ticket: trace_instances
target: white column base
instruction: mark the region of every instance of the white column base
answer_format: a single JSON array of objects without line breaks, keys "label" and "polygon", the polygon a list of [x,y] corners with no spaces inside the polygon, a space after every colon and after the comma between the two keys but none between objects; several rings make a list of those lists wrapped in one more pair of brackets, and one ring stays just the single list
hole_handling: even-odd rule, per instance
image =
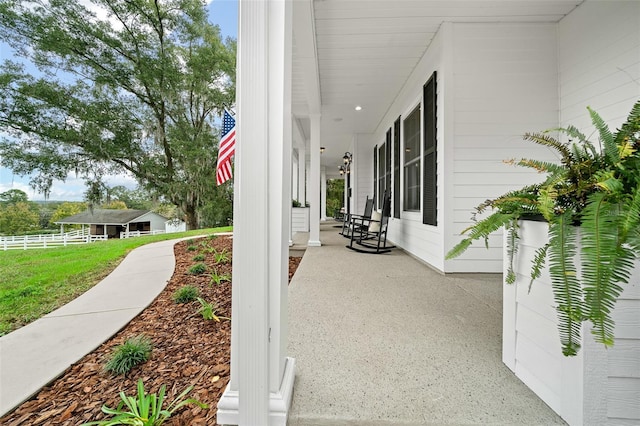
[{"label": "white column base", "polygon": [[[280,388],[277,392],[270,392],[269,409],[269,426],[286,426],[293,393],[293,387],[295,376],[295,359],[287,356],[285,364],[285,368]],[[217,423],[223,425],[239,425],[239,395],[238,391],[231,391],[228,385],[218,403],[217,410]]]},{"label": "white column base", "polygon": [[307,244],[308,247],[321,247],[321,241],[315,241],[309,240]]}]

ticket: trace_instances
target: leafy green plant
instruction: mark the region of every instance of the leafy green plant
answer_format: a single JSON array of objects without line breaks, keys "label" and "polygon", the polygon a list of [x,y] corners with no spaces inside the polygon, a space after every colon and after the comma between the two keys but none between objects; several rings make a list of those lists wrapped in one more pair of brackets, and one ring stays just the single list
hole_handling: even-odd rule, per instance
[{"label": "leafy green plant", "polygon": [[106,371],[119,375],[125,375],[134,367],[149,360],[152,350],[152,343],[150,339],[143,335],[139,335],[126,340],[124,344],[120,345],[115,349],[110,358],[104,367]]},{"label": "leafy green plant", "polygon": [[216,283],[214,284],[219,285],[223,283],[223,282],[227,282],[231,281],[231,275],[229,274],[219,274],[216,270],[215,272],[211,274],[211,280],[210,284]]},{"label": "leafy green plant", "polygon": [[198,249],[197,246],[193,245],[188,245],[187,247],[187,251],[196,251]]},{"label": "leafy green plant", "polygon": [[[460,256],[475,240],[482,239],[486,242],[491,233],[505,226],[508,233],[507,254],[512,262],[517,249],[519,219],[535,216],[542,218],[549,223],[549,243],[536,253],[532,266],[532,283],[539,275],[548,260],[559,323],[559,332],[564,355],[576,355],[580,348],[582,322],[589,320],[593,325],[592,332],[596,341],[612,347],[614,340],[614,322],[611,315],[618,297],[629,280],[636,259],[640,258],[640,110],[639,100],[632,109],[625,123],[615,132],[611,132],[605,122],[596,112],[589,108],[591,119],[598,133],[599,143],[593,143],[574,126],[525,135],[525,139],[554,150],[560,158],[559,164],[528,159],[512,160],[512,164],[532,168],[548,175],[542,183],[522,188],[485,202],[475,209],[479,214],[492,207],[495,211],[462,232],[468,235],[447,254],[448,259]],[[548,133],[556,131],[565,134],[571,139],[569,143],[562,143]],[[510,266],[505,281],[512,283],[516,278]],[[578,263],[573,259],[579,254]]]},{"label": "leafy green plant", "polygon": [[178,289],[173,293],[172,297],[175,303],[188,303],[196,300],[199,295],[199,292],[197,288],[192,286],[186,285],[188,286],[183,286]]},{"label": "leafy green plant", "polygon": [[142,379],[137,381],[137,396],[128,396],[123,392],[119,393],[121,400],[116,408],[112,409],[105,405],[102,408],[103,413],[116,416],[108,420],[96,421],[83,424],[82,426],[97,425],[105,426],[118,425],[157,426],[162,424],[178,410],[186,405],[193,404],[203,408],[208,408],[207,404],[202,403],[195,399],[184,399],[194,386],[189,386],[179,395],[164,409],[166,390],[166,385],[162,385],[158,394],[152,393],[146,395]]},{"label": "leafy green plant", "polygon": [[203,274],[207,272],[207,268],[206,264],[202,263],[197,263],[193,265],[188,269],[188,273],[192,275],[199,275]]},{"label": "leafy green plant", "polygon": [[301,203],[298,200],[294,199],[292,201],[292,207],[301,207]]},{"label": "leafy green plant", "polygon": [[225,264],[229,262],[230,260],[229,253],[224,248],[223,250],[214,252],[214,258],[215,262],[221,264]]},{"label": "leafy green plant", "polygon": [[217,305],[209,302],[200,297],[196,298],[201,305],[197,312],[202,315],[205,320],[214,320],[220,323],[220,319],[231,319],[229,318],[216,315],[217,309]]},{"label": "leafy green plant", "polygon": [[199,255],[195,255],[192,259],[193,261],[200,262],[205,260],[205,255],[203,254],[197,254]]}]

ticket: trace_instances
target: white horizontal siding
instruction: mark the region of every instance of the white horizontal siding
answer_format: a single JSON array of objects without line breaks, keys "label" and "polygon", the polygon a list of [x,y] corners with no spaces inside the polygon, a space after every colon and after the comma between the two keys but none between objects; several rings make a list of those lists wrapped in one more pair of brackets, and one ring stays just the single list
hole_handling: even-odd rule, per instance
[{"label": "white horizontal siding", "polygon": [[[556,26],[552,24],[453,24],[454,112],[453,134],[447,142],[453,144],[453,159],[446,159],[453,165],[452,188],[453,192],[452,209],[453,222],[445,234],[445,245],[448,250],[461,239],[459,232],[472,224],[471,214],[479,203],[507,192],[542,180],[543,176],[534,171],[505,164],[503,160],[529,158],[555,160],[548,150],[522,139],[523,133],[541,131],[558,125],[557,56]],[[489,242],[489,250],[484,249],[482,242],[476,244],[458,259],[448,261],[445,268],[446,272],[502,272],[502,241],[499,232]],[[486,252],[483,257],[479,253],[482,249]]]},{"label": "white horizontal siding", "polygon": [[625,119],[632,106],[640,97],[640,1],[598,1],[588,0],[559,22],[559,66],[561,105],[561,124],[565,126],[571,124],[581,129],[588,135],[593,130],[586,107],[590,106],[600,114],[610,125],[611,130],[617,128]]}]

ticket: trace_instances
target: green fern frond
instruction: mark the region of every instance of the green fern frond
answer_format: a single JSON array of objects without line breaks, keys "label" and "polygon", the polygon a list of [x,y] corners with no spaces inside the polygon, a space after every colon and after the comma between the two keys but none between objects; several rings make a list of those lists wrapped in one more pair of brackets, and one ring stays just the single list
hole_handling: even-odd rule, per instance
[{"label": "green fern frond", "polygon": [[541,173],[550,173],[555,174],[564,172],[564,168],[560,165],[554,163],[536,160],[528,159],[521,159],[513,162],[513,164],[524,167],[532,168]]},{"label": "green fern frond", "polygon": [[573,356],[577,354],[581,346],[581,325],[583,320],[582,293],[575,266],[573,260],[576,253],[576,239],[575,230],[571,223],[571,215],[567,213],[556,218],[554,222],[550,223],[549,232],[550,237],[548,250],[549,266],[556,309],[558,316],[558,328],[564,356]]},{"label": "green fern frond", "polygon": [[507,227],[507,255],[509,259],[505,280],[507,284],[513,284],[516,279],[516,275],[513,269],[513,263],[516,253],[517,253],[519,236],[517,231],[518,229],[518,224],[517,220],[512,220]]},{"label": "green fern frond", "polygon": [[579,129],[572,125],[561,128],[556,128],[548,130],[544,133],[551,132],[560,132],[566,134],[570,138],[576,139],[580,142],[588,142],[587,138]]},{"label": "green fern frond", "polygon": [[615,172],[611,170],[602,170],[595,173],[595,185],[604,190],[610,193],[621,193],[623,190],[623,184],[620,180],[615,177]]},{"label": "green fern frond", "polygon": [[460,256],[471,244],[474,240],[484,239],[486,245],[490,234],[509,224],[514,218],[514,214],[507,214],[496,212],[478,222],[462,231],[462,235],[468,233],[468,237],[461,241],[448,252],[445,258],[448,260]]},{"label": "green fern frond", "polygon": [[628,140],[637,141],[639,136],[638,133],[640,130],[640,99],[634,105],[628,116],[626,121],[616,133],[615,138],[616,145],[620,145]]},{"label": "green fern frond", "polygon": [[614,137],[606,123],[598,113],[589,107],[587,107],[593,124],[596,128],[599,134],[600,141],[603,143],[603,151],[607,159],[610,164],[617,164],[620,160],[618,149]]},{"label": "green fern frond", "polygon": [[534,281],[540,277],[543,268],[544,268],[546,261],[547,252],[550,245],[548,243],[543,246],[537,249],[532,263],[532,267],[530,275],[531,280],[529,284],[528,292],[530,292]]},{"label": "green fern frond", "polygon": [[606,193],[595,193],[590,196],[583,213],[581,229],[582,235],[582,245],[581,258],[583,285],[585,297],[586,316],[590,319],[593,324],[592,332],[596,340],[608,346],[613,345],[614,337],[614,322],[611,316],[615,303],[622,290],[619,284],[628,282],[633,266],[633,257],[629,250],[621,246],[618,231],[619,217],[616,211],[620,206],[608,202]]},{"label": "green fern frond", "polygon": [[528,140],[537,144],[555,149],[561,156],[563,162],[570,161],[571,159],[571,153],[567,146],[555,138],[544,133],[525,133],[524,138],[526,140]]}]

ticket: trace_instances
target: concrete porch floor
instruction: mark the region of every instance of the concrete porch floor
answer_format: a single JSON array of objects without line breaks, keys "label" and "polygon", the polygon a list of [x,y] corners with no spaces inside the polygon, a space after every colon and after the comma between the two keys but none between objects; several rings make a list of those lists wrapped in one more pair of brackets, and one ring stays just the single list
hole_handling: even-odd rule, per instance
[{"label": "concrete porch floor", "polygon": [[493,274],[460,274],[443,276],[398,249],[383,255],[362,254],[346,249],[347,240],[338,234],[334,221],[321,224],[322,247],[309,247],[290,285],[289,294],[289,339],[287,355],[296,358],[296,380],[288,424],[292,426],[350,425],[422,425],[426,424],[529,425],[565,424],[558,416],[504,366],[501,360],[502,301],[501,276]]}]

